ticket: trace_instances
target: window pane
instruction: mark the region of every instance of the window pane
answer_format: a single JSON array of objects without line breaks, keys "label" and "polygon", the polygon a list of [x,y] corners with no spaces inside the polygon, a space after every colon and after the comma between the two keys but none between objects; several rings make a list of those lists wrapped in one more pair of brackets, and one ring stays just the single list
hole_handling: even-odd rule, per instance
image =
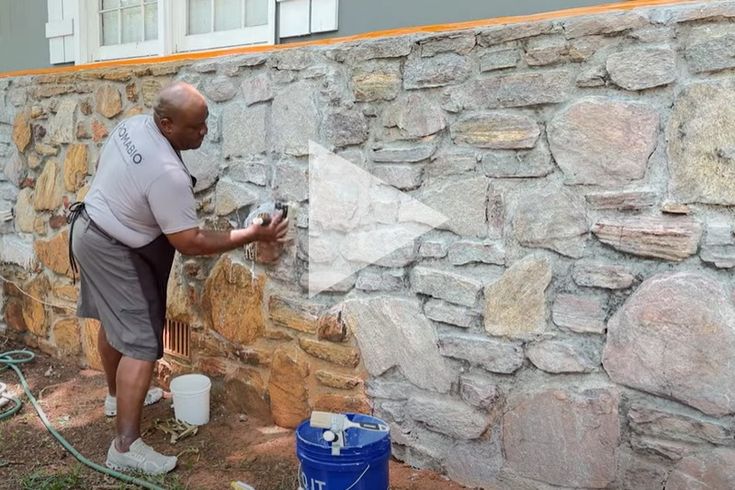
[{"label": "window pane", "polygon": [[245,26],[253,26],[264,25],[268,23],[268,0],[245,0],[246,7],[245,20]]},{"label": "window pane", "polygon": [[122,2],[122,7],[138,6],[141,4],[140,0],[121,0]]},{"label": "window pane", "polygon": [[211,5],[212,0],[188,0],[188,34],[198,34],[211,32]]},{"label": "window pane", "polygon": [[241,0],[214,0],[215,18],[214,31],[220,31],[234,29],[238,29],[242,27],[241,18],[242,20],[242,4]]},{"label": "window pane", "polygon": [[113,11],[101,14],[102,28],[102,45],[106,46],[119,44],[119,30],[118,23],[119,11]]},{"label": "window pane", "polygon": [[120,5],[120,0],[102,0],[102,10],[105,10],[114,8],[118,8]]},{"label": "window pane", "polygon": [[142,16],[141,7],[133,7],[133,8],[122,9],[122,44],[142,41]]},{"label": "window pane", "polygon": [[154,40],[158,38],[158,4],[151,4],[145,6],[145,40]]}]

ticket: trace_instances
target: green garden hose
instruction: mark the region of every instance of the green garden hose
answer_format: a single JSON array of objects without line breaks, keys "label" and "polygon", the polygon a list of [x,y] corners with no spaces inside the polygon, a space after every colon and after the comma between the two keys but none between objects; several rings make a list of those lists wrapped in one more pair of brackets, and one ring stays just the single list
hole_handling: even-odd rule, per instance
[{"label": "green garden hose", "polygon": [[[151,483],[147,481],[124,474],[110,469],[89,460],[83,456],[53,428],[45,414],[32,393],[21,370],[18,365],[24,363],[29,362],[35,358],[35,354],[29,350],[17,350],[0,353],[0,372],[9,368],[15,371],[22,385],[26,395],[31,402],[43,423],[49,432],[58,440],[61,445],[79,461],[83,464],[97,471],[123,481],[151,490],[165,490],[164,488]],[[11,398],[11,402],[15,402],[13,407],[0,413],[0,420],[4,419],[13,415],[21,408],[21,401]]]}]

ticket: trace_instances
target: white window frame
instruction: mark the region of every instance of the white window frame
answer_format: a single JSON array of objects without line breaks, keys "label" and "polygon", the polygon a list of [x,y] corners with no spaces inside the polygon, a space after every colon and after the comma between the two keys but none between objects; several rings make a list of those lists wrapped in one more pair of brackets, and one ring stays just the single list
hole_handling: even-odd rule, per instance
[{"label": "white window frame", "polygon": [[175,52],[185,52],[236,46],[264,44],[275,44],[275,22],[276,0],[268,0],[268,6],[267,23],[263,25],[210,33],[187,35],[188,19],[188,13],[187,2],[183,0],[176,0],[171,12],[172,16],[174,43]]},{"label": "white window frame", "polygon": [[275,23],[276,9],[276,0],[268,0],[268,23],[263,25],[234,30],[194,35],[186,35],[187,25],[187,0],[158,0],[158,39],[154,40],[110,46],[101,46],[99,7],[99,0],[79,0],[79,12],[77,18],[82,19],[82,28],[77,31],[75,42],[77,48],[76,63],[92,62],[152,56],[162,56],[183,52],[258,44],[265,45],[275,45],[276,27]]}]

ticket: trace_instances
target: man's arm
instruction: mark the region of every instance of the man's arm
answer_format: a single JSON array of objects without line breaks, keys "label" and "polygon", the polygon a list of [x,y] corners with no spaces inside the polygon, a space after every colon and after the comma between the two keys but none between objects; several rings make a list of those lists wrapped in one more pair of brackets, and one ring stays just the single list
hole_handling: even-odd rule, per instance
[{"label": "man's arm", "polygon": [[254,241],[285,243],[288,227],[288,220],[281,220],[279,215],[268,226],[253,224],[247,228],[228,231],[217,231],[194,228],[166,235],[169,241],[182,255],[190,256],[215,254],[232,250]]}]

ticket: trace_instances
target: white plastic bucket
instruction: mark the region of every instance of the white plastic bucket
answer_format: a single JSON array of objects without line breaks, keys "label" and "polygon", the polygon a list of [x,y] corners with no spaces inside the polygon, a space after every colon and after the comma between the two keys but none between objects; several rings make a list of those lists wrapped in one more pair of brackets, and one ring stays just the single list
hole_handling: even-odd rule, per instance
[{"label": "white plastic bucket", "polygon": [[174,378],[170,384],[170,388],[173,398],[173,402],[175,418],[184,422],[195,425],[203,425],[209,422],[210,404],[210,394],[211,382],[208,377],[200,374],[188,374]]}]

